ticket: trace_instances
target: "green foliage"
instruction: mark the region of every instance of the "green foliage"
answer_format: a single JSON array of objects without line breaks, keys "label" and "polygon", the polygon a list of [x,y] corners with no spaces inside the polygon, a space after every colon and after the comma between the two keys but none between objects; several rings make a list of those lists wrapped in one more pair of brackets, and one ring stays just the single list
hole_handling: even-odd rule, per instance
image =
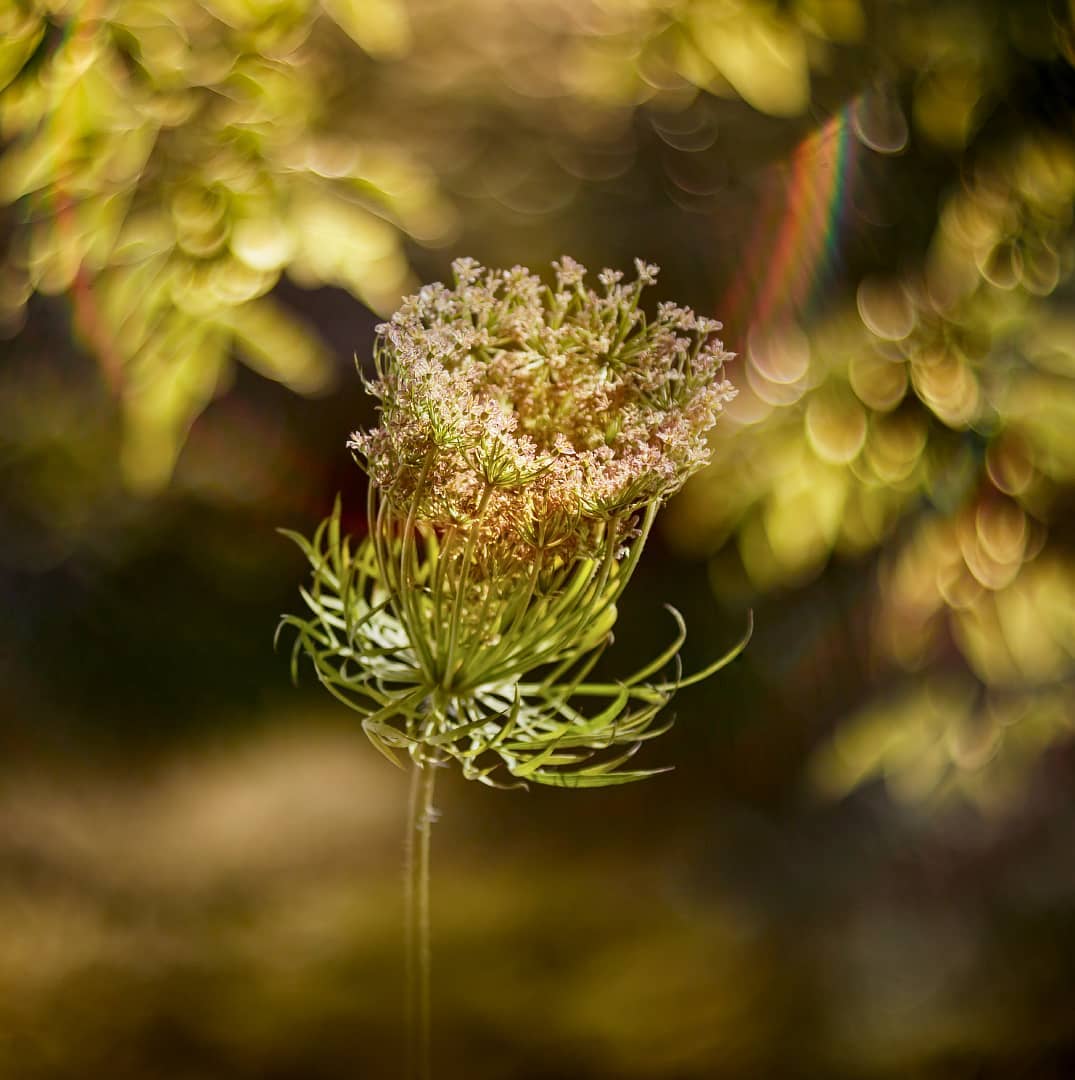
[{"label": "green foliage", "polygon": [[284,270],[302,285],[338,285],[376,309],[391,306],[409,280],[401,242],[404,229],[429,240],[444,232],[448,219],[425,174],[402,149],[362,142],[351,129],[350,72],[367,60],[360,47],[390,55],[406,37],[406,25],[395,4],[225,3],[122,0],[95,5],[19,1],[0,13],[0,125],[7,148],[0,161],[0,204],[14,204],[19,226],[1,271],[0,322],[16,327],[31,291],[72,296],[76,325],[121,401],[127,429],[123,461],[126,477],[137,489],[155,489],[166,483],[189,424],[225,382],[234,357],[301,393],[325,389],[333,371],[317,334],[268,298]]},{"label": "green foliage", "polygon": [[[631,116],[640,108],[656,128],[708,96],[738,98],[769,117],[802,118],[813,103],[815,73],[846,65],[848,44],[872,45],[896,81],[914,74],[913,121],[929,141],[957,150],[972,138],[988,105],[1003,93],[1007,55],[988,4],[972,19],[962,4],[862,6],[859,0],[725,3],[721,0],[602,4],[547,0],[470,0],[462,6],[412,0],[137,0],[11,0],[0,14],[0,204],[13,207],[14,234],[0,265],[0,330],[18,329],[33,291],[70,296],[80,335],[121,400],[127,430],[123,464],[127,482],[144,491],[165,484],[190,424],[226,381],[235,357],[301,393],[326,387],[332,373],[317,335],[268,299],[283,272],[302,285],[338,285],[378,311],[388,310],[411,283],[403,242],[443,243],[457,226],[442,186],[511,214],[546,214],[568,208],[588,181],[622,173],[637,156]],[[871,91],[855,122],[872,145],[905,146],[907,125],[891,94]],[[1013,21],[1015,46],[1030,55],[1048,55],[1056,31],[1046,5],[1034,4]],[[490,129],[496,130],[497,153],[485,153]],[[608,147],[605,166],[591,160],[600,146]]]},{"label": "green foliage", "polygon": [[702,680],[732,661],[745,647],[751,631],[728,653],[693,676],[647,681],[674,661],[686,635],[681,617],[672,609],[677,637],[658,657],[626,679],[611,683],[590,682],[587,678],[611,641],[617,601],[629,581],[658,507],[650,503],[628,558],[616,560],[620,522],[609,523],[603,556],[565,564],[550,553],[536,552],[527,587],[504,590],[495,573],[475,581],[470,557],[453,558],[452,546],[461,543],[458,533],[442,535],[393,513],[387,503],[378,504],[371,486],[370,534],[355,546],[341,531],[339,502],[311,539],[287,533],[305,552],[313,573],[310,587],[301,591],[310,616],[285,616],[280,625],[296,631],[291,667],[296,678],[302,656],[309,657],[323,686],[362,716],[363,729],[377,748],[396,764],[401,750],[420,763],[452,758],[460,764],[465,777],[504,787],[496,773],[501,767],[517,781],[576,787],[606,786],[649,777],[662,769],[621,769],[643,743],[668,729],[655,721],[677,688]]},{"label": "green foliage", "polygon": [[[893,693],[865,703],[818,753],[814,776],[826,792],[846,790],[865,778],[884,774],[899,795],[919,798],[958,793],[985,807],[1011,800],[1033,757],[1024,751],[1069,736],[1075,673],[1075,564],[1067,531],[1075,475],[1075,346],[1065,292],[1075,266],[1071,228],[1075,189],[1075,148],[1043,125],[1014,134],[1001,153],[981,156],[946,198],[923,262],[897,274],[867,276],[859,285],[854,304],[833,304],[828,315],[802,330],[791,319],[752,331],[736,398],[715,437],[713,463],[693,481],[673,510],[671,535],[689,550],[733,542],[741,574],[762,592],[808,584],[834,555],[860,559],[876,553],[876,591],[871,602],[871,660],[892,674]],[[976,686],[957,709],[942,692],[943,708],[931,709],[922,687]],[[714,558],[714,582],[727,582],[732,552]],[[987,753],[966,753],[969,728]],[[917,772],[918,784],[899,781],[904,767]]]}]

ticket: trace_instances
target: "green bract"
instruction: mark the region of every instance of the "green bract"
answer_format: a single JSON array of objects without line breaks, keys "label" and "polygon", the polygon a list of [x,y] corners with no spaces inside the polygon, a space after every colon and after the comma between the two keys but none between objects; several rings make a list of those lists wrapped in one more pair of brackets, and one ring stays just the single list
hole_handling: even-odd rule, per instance
[{"label": "green bract", "polygon": [[730,662],[745,646],[749,634],[727,654],[690,678],[679,678],[677,655],[686,631],[676,611],[677,637],[657,658],[621,682],[590,682],[589,675],[612,638],[618,599],[629,582],[661,503],[706,460],[705,434],[733,390],[722,378],[723,351],[712,323],[668,304],[649,322],[637,304],[642,286],[655,278],[656,269],[638,263],[638,279],[628,286],[605,270],[601,295],[582,286],[584,269],[567,258],[557,265],[557,290],[547,289],[527,270],[486,271],[466,259],[456,263],[456,287],[430,286],[406,301],[390,323],[378,328],[378,381],[370,388],[381,400],[381,426],[350,443],[369,473],[368,535],[356,543],[341,534],[339,504],[310,541],[289,532],[310,559],[313,584],[302,592],[310,615],[283,618],[296,632],[292,669],[306,654],[328,690],[361,714],[368,737],[392,760],[405,750],[419,765],[454,757],[467,777],[499,785],[498,768],[520,781],[601,787],[661,772],[621,768],[643,741],[667,729],[654,721],[677,687],[699,681]]}]

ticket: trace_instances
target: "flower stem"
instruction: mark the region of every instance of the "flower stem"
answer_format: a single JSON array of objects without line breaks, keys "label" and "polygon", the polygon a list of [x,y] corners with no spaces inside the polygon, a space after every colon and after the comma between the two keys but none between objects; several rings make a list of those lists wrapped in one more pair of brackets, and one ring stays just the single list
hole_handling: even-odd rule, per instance
[{"label": "flower stem", "polygon": [[430,1080],[432,1075],[431,1052],[431,942],[430,919],[430,866],[431,832],[434,815],[432,803],[437,763],[428,759],[423,762],[413,761],[406,846],[406,970],[407,992],[408,1062],[407,1076],[412,1080]]}]

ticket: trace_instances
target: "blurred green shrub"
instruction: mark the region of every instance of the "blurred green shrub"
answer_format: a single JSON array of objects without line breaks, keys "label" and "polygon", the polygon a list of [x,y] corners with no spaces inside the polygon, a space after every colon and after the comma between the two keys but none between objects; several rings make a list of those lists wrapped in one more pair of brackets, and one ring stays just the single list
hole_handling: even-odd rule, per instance
[{"label": "blurred green shrub", "polygon": [[[741,567],[754,588],[765,591],[806,584],[821,572],[833,552],[851,558],[878,552],[870,646],[880,669],[905,673],[902,687],[869,704],[820,754],[814,776],[825,789],[839,792],[871,775],[887,775],[899,791],[921,797],[954,787],[988,803],[1013,792],[1012,763],[1036,758],[1016,751],[993,763],[1002,742],[1041,746],[1071,733],[1075,707],[1075,559],[1067,536],[1075,478],[1075,327],[1064,294],[1054,295],[1075,269],[1075,144],[1044,129],[1024,132],[997,153],[983,155],[944,202],[926,258],[905,273],[863,279],[854,300],[805,333],[792,319],[756,330],[750,339],[728,425],[716,434],[714,461],[673,508],[672,538],[696,551],[712,550],[734,534]],[[727,559],[713,563],[719,591]]]},{"label": "blurred green shrub", "polygon": [[154,490],[166,481],[186,430],[226,376],[232,357],[302,393],[324,388],[332,371],[318,337],[268,297],[284,269],[302,285],[332,284],[345,288],[376,310],[390,307],[411,281],[401,246],[404,232],[430,242],[444,239],[453,222],[430,177],[400,146],[371,143],[358,137],[351,119],[361,110],[361,68],[407,47],[408,22],[393,0],[371,3],[118,0],[18,3],[0,13],[0,130],[8,147],[0,160],[0,202],[14,204],[17,228],[1,270],[0,321],[16,328],[31,291],[71,295],[78,331],[119,393],[126,423],[123,469],[133,487]]},{"label": "blurred green shrub", "polygon": [[[95,0],[13,0],[0,15],[0,204],[12,205],[15,230],[0,269],[0,326],[17,330],[30,292],[70,294],[79,332],[120,394],[127,427],[123,468],[133,487],[152,490],[165,483],[187,428],[224,379],[232,356],[303,393],[325,387],[329,370],[317,338],[268,297],[283,271],[304,285],[337,284],[376,310],[388,310],[411,285],[402,242],[444,243],[457,228],[456,213],[438,190],[530,215],[563,212],[585,183],[621,174],[634,160],[633,115],[644,104],[652,115],[677,114],[703,94],[740,99],[771,117],[797,119],[810,110],[814,86],[861,49],[868,66],[857,78],[914,76],[913,111],[920,130],[944,146],[962,146],[1004,84],[1006,40],[1032,53],[1053,41],[1047,4],[1000,16],[990,4],[973,17],[958,3],[862,6],[858,0],[550,0]],[[694,130],[661,136],[680,146],[698,138]],[[483,211],[471,201],[470,220],[481,223]]]}]

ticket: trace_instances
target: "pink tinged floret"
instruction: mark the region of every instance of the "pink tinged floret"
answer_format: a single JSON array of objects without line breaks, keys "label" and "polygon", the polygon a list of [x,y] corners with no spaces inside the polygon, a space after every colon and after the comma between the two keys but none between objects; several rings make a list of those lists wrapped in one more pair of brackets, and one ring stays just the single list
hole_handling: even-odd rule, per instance
[{"label": "pink tinged floret", "polygon": [[577,523],[579,550],[596,523],[669,496],[708,459],[706,434],[735,390],[721,376],[727,355],[714,335],[721,325],[674,304],[660,303],[655,320],[645,323],[638,305],[642,289],[656,280],[657,267],[636,260],[636,279],[625,285],[620,271],[604,270],[598,278],[604,294],[585,287],[586,268],[567,256],[553,264],[556,288],[550,291],[525,267],[491,272],[469,258],[453,263],[454,287],[434,283],[407,298],[390,322],[377,327],[379,378],[371,388],[381,402],[381,424],[371,432],[354,434],[349,443],[389,502],[434,526],[452,527],[464,522],[479,529],[483,542],[524,548],[533,538],[535,515],[548,514]]}]

